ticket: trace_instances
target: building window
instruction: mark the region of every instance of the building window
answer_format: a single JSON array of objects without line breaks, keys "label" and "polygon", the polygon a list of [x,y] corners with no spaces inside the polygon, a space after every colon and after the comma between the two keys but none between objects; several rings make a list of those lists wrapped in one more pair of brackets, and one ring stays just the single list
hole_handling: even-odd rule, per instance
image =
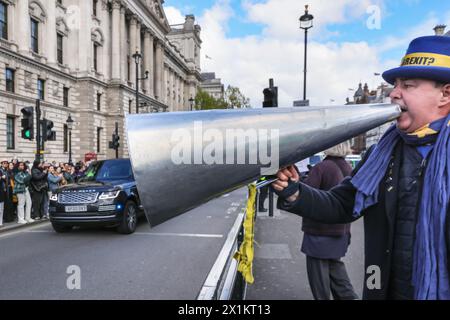
[{"label": "building window", "polygon": [[3,3],[5,2],[0,2],[0,37],[4,39],[8,39],[8,27],[7,29],[8,21],[8,16],[7,11],[8,9],[7,4]]},{"label": "building window", "polygon": [[97,71],[98,71],[98,46],[95,42],[94,44],[94,70]]},{"label": "building window", "polygon": [[65,107],[69,107],[69,88],[65,87],[63,89],[63,106]]},{"label": "building window", "polygon": [[38,95],[38,99],[43,100],[45,100],[45,80],[39,79],[38,78],[37,87]]},{"label": "building window", "polygon": [[36,20],[32,18],[31,19],[31,47],[34,53],[39,53],[39,34],[38,36],[39,30],[39,22]]},{"label": "building window", "polygon": [[96,16],[97,16],[97,10],[98,0],[93,0],[93,15]]},{"label": "building window", "polygon": [[15,92],[15,79],[14,81],[15,75],[15,71],[9,68],[6,68],[5,71],[6,87],[6,91],[11,92]]},{"label": "building window", "polygon": [[68,128],[67,124],[64,124],[63,129],[63,152],[68,152]]},{"label": "building window", "polygon": [[130,72],[131,64],[130,60],[130,56],[127,56],[127,81],[129,82],[131,81],[130,77],[131,79]]},{"label": "building window", "polygon": [[130,98],[129,103],[129,114],[133,113],[132,112],[132,101]]},{"label": "building window", "polygon": [[97,93],[97,111],[101,111],[101,101],[102,95],[101,93]]},{"label": "building window", "polygon": [[58,33],[57,36],[57,60],[59,64],[63,64],[63,35],[62,35]]},{"label": "building window", "polygon": [[103,128],[99,127],[97,129],[97,154],[100,154],[101,152],[101,139],[102,129]]},{"label": "building window", "polygon": [[7,119],[7,149],[9,150],[11,150],[15,149],[15,117],[13,116],[9,116],[8,114]]}]

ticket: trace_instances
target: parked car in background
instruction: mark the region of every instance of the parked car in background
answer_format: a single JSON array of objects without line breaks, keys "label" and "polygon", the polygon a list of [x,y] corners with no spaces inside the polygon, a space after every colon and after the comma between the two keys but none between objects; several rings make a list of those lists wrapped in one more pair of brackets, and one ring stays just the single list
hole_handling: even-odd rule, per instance
[{"label": "parked car in background", "polygon": [[129,158],[98,161],[91,163],[84,176],[75,183],[60,188],[51,196],[49,209],[52,226],[56,232],[68,232],[75,226],[97,226],[116,227],[119,233],[128,234],[135,232],[138,217],[145,215],[140,201]]}]

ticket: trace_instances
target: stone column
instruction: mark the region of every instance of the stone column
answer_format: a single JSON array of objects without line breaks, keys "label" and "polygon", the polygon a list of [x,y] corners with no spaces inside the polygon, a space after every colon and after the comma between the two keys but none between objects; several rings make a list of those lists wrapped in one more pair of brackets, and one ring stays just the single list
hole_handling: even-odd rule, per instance
[{"label": "stone column", "polygon": [[56,54],[57,48],[56,41],[57,43],[56,22],[56,4],[54,0],[47,0],[47,19],[45,27],[46,28],[45,43],[43,47],[45,51],[45,55],[49,64],[54,66],[57,65],[57,59]]},{"label": "stone column", "polygon": [[[163,45],[161,41],[157,41],[156,58],[156,65],[155,67],[157,71],[156,72],[156,79],[155,77],[156,85],[156,91],[155,95],[158,97],[159,101],[165,101],[165,97],[162,96],[163,92],[162,93],[163,77],[164,59],[163,57],[164,53],[164,49]],[[163,80],[166,81],[166,79]]]},{"label": "stone column", "polygon": [[119,81],[121,74],[120,47],[121,43],[120,31],[121,23],[120,18],[121,0],[114,0],[112,3],[112,34],[111,41],[112,53],[111,76],[112,80]]},{"label": "stone column", "polygon": [[17,26],[16,30],[17,40],[19,51],[22,54],[29,55],[30,51],[30,27],[29,2],[28,0],[22,0],[16,2],[16,9],[17,7],[16,16]]},{"label": "stone column", "polygon": [[161,102],[167,105],[167,99],[168,81],[168,69],[164,67],[164,69],[162,73],[161,84],[161,91],[162,89],[161,95],[162,95],[160,99]]},{"label": "stone column", "polygon": [[184,79],[182,78],[180,78],[180,91],[179,89],[180,95],[180,103],[181,109],[182,111],[186,111],[185,101],[184,96]]},{"label": "stone column", "polygon": [[126,10],[124,6],[120,10],[120,75],[121,81],[126,83],[127,81],[127,66],[128,52],[127,50],[128,46],[128,41],[126,25],[126,19],[125,14]]},{"label": "stone column", "polygon": [[131,18],[130,25],[130,38],[129,55],[131,60],[130,67],[130,82],[135,85],[136,74],[136,70],[134,58],[132,57],[135,53],[137,48],[137,41],[136,37],[137,33],[137,18],[138,17],[134,16]]},{"label": "stone column", "polygon": [[144,35],[144,67],[145,71],[149,71],[149,79],[146,80],[144,88],[145,88],[148,96],[154,97],[153,82],[154,76],[153,63],[154,59],[153,54],[153,37],[150,32],[151,31],[147,30]]},{"label": "stone column", "polygon": [[174,70],[170,70],[170,83],[169,88],[170,92],[169,101],[169,107],[173,110],[175,111],[174,98],[174,87],[175,75],[173,71]]},{"label": "stone column", "polygon": [[16,46],[12,46],[12,48],[15,52],[17,50],[17,38],[15,21],[15,17],[16,5],[12,4],[7,6],[8,23],[7,27],[8,29],[8,39],[14,43],[15,45]]},{"label": "stone column", "polygon": [[174,75],[174,107],[175,107],[177,111],[181,111],[182,109],[179,103],[179,97],[178,99],[179,91],[179,78],[177,74],[175,72]]}]

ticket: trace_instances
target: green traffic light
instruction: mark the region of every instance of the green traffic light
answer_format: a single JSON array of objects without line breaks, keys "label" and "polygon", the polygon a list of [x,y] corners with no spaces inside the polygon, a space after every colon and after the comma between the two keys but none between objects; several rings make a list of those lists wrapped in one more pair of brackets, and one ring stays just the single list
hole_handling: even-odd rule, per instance
[{"label": "green traffic light", "polygon": [[25,136],[28,140],[29,139],[31,138],[31,134],[30,130],[26,130],[25,132]]}]

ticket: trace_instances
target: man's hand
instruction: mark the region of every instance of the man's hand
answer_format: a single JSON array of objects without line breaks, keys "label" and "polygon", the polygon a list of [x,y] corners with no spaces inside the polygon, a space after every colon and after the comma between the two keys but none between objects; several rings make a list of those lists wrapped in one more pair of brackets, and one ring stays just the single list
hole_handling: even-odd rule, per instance
[{"label": "man's hand", "polygon": [[[272,182],[272,186],[278,195],[282,194],[284,192],[288,192],[288,196],[286,198],[287,202],[292,202],[296,201],[299,195],[298,185],[300,178],[298,173],[294,165],[293,165],[280,170],[279,170],[277,174],[278,180],[273,183]],[[291,195],[291,190],[296,192]]]}]

